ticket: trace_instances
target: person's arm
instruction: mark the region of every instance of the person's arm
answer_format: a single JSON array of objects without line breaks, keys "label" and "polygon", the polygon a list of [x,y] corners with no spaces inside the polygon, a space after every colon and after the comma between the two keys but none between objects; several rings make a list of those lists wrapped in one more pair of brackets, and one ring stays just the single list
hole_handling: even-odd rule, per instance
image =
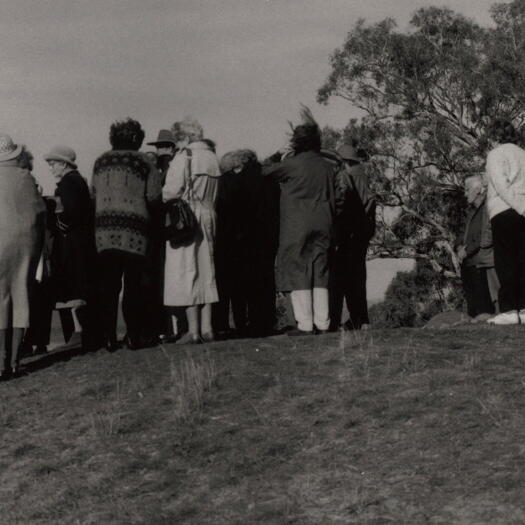
[{"label": "person's arm", "polygon": [[262,171],[263,175],[268,177],[277,182],[283,182],[287,177],[287,172],[285,162],[276,162],[278,163],[271,164],[264,166]]},{"label": "person's arm", "polygon": [[493,187],[500,198],[509,206],[523,216],[525,213],[525,194],[517,194],[515,188],[511,186],[508,179],[509,163],[508,159],[498,150],[492,150],[487,157],[486,172],[488,181]]},{"label": "person's arm", "polygon": [[147,177],[146,188],[146,200],[149,205],[154,204],[160,202],[162,198],[162,194],[161,175],[159,171],[156,166],[152,162],[148,162],[150,169]]},{"label": "person's arm", "polygon": [[164,203],[172,199],[173,199],[182,197],[185,187],[185,176],[187,160],[187,156],[185,152],[177,154],[174,159],[167,174],[165,184],[162,190],[162,196]]}]

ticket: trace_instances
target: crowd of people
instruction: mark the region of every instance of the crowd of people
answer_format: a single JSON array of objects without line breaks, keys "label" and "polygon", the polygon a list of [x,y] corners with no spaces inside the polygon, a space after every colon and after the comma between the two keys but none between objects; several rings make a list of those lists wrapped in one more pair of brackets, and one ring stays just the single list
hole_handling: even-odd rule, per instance
[{"label": "crowd of people", "polygon": [[[8,379],[20,373],[19,364],[21,353],[39,354],[48,350],[53,310],[59,312],[66,347],[115,351],[125,344],[130,350],[154,346],[163,341],[193,344],[231,337],[262,337],[276,332],[276,292],[288,293],[297,325],[286,332],[291,336],[322,333],[341,328],[344,299],[349,313],[344,329],[366,328],[369,324],[366,297],[366,251],[375,227],[375,198],[368,188],[363,167],[367,155],[346,144],[337,151],[322,151],[320,129],[313,121],[294,127],[289,147],[260,163],[252,150],[235,150],[217,159],[214,141],[204,138],[200,123],[188,117],[159,133],[157,140],[149,143],[156,151],[140,152],[146,134],[138,121],[129,118],[112,124],[109,135],[110,149],[95,159],[90,186],[77,169],[75,150],[68,146],[55,146],[44,157],[57,184],[53,197],[43,197],[32,175],[32,156],[26,147],[15,144],[9,135],[0,134],[0,208],[4,225],[0,239],[0,309],[3,324],[0,328],[0,378]],[[123,340],[117,338],[118,314],[121,298],[126,334]],[[186,238],[172,237],[188,226]]]}]

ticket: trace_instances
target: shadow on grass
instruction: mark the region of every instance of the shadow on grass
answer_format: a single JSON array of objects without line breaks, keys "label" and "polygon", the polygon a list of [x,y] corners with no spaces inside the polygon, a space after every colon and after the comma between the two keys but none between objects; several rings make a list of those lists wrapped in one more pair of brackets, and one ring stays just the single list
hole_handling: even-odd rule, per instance
[{"label": "shadow on grass", "polygon": [[59,350],[54,351],[38,356],[28,356],[22,358],[22,369],[25,374],[29,374],[50,367],[59,362],[66,362],[75,357],[102,352],[107,352],[103,348],[96,350],[87,350],[79,347],[78,348]]}]

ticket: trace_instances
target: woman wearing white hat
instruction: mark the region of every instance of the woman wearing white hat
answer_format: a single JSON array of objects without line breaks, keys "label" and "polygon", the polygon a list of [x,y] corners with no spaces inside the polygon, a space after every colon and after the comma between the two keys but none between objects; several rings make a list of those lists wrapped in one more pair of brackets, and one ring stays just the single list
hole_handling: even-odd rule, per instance
[{"label": "woman wearing white hat", "polygon": [[[94,231],[94,209],[87,183],[77,170],[75,150],[66,146],[55,146],[44,157],[57,182],[55,193],[57,205],[53,247],[51,257],[52,279],[55,293],[56,308],[60,310],[67,347],[80,346],[87,319],[85,306],[88,301],[88,295],[93,288],[91,276],[91,271],[95,263],[96,253]],[[63,314],[70,309],[74,325],[67,328],[67,321],[72,318]]]},{"label": "woman wearing white hat", "polygon": [[[10,136],[5,134],[0,134],[0,223],[2,227],[0,231],[0,376],[3,380],[18,372],[18,353],[25,331],[29,325],[29,283],[33,280],[41,252],[45,223],[45,205],[32,176],[26,166],[25,147],[14,144]],[[7,331],[12,328],[11,348],[7,347]],[[10,364],[6,362],[10,354]]]}]

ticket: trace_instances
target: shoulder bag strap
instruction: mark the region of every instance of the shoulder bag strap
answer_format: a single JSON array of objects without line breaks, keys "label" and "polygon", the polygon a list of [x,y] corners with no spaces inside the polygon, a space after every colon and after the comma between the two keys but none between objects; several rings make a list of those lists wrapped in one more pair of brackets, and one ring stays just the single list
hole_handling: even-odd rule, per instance
[{"label": "shoulder bag strap", "polygon": [[186,163],[187,161],[186,168],[187,178],[186,182],[188,190],[188,197],[190,201],[194,200],[193,184],[192,169],[192,154],[191,150],[187,147],[186,152],[187,158]]}]

